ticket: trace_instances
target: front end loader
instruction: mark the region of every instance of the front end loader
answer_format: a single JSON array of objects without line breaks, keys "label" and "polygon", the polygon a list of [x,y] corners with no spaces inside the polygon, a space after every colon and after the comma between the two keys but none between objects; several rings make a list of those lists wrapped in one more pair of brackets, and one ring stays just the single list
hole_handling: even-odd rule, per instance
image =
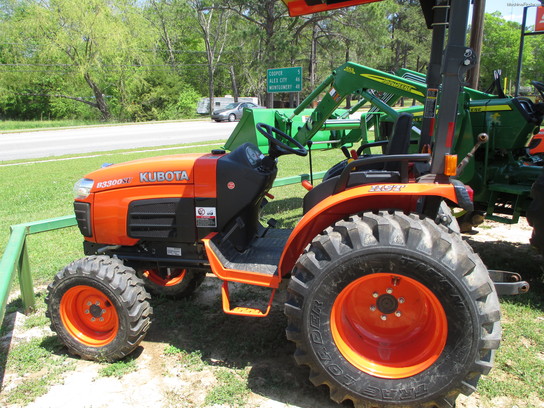
[{"label": "front end loader", "polygon": [[[470,0],[442,1],[420,1],[429,26],[449,27],[448,44],[444,47],[445,32],[435,38],[432,55],[446,53],[442,67],[440,115],[431,128],[433,152],[409,153],[413,117],[407,113],[398,116],[385,155],[352,158],[318,185],[309,187],[303,201],[304,214],[293,230],[260,224],[259,217],[284,154],[307,155],[305,144],[273,125],[257,122],[254,129],[268,142],[264,152],[248,140],[227,151],[218,149],[208,153],[157,157],[108,166],[86,175],[76,185],[75,213],[84,241],[85,256],[65,267],[48,287],[47,304],[52,327],[71,352],[89,359],[114,361],[132,352],[143,339],[151,323],[150,293],[182,298],[191,294],[208,274],[222,280],[223,309],[227,314],[266,318],[276,290],[287,279],[287,338],[295,343],[297,363],[310,367],[310,379],[316,386],[327,385],[334,401],[352,400],[356,407],[452,407],[459,393],[473,393],[481,375],[489,373],[501,338],[500,313],[497,290],[484,264],[462,239],[446,202],[472,212],[472,190],[456,179],[457,161],[450,152],[455,131],[461,86],[459,76],[473,61],[471,51],[464,44]],[[270,289],[269,305],[263,309],[230,305],[229,284],[233,282]],[[334,86],[322,102],[330,113],[312,116],[299,129],[305,137],[320,130],[341,101]],[[293,14],[325,10],[369,1],[334,1],[284,0]],[[356,67],[346,64],[345,74],[360,76]],[[424,103],[432,105],[434,94],[427,89]],[[425,114],[437,116],[430,105]]]}]

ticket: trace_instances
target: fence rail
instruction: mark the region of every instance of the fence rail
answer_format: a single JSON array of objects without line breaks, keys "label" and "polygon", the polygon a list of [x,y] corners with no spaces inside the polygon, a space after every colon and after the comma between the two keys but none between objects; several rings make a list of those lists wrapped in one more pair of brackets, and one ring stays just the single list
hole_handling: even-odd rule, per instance
[{"label": "fence rail", "polygon": [[[29,235],[75,226],[76,224],[75,215],[66,216],[27,223],[15,225],[10,227],[10,237],[3,255],[0,261],[0,326],[4,319],[7,302],[16,271],[18,275],[22,300],[25,314],[29,312],[34,308],[35,304],[33,282],[29,262],[29,257],[27,249],[26,238]],[[303,174],[279,179],[274,182],[273,187],[277,187],[299,183],[310,178],[308,174]],[[318,179],[322,178],[325,172],[317,172],[313,174],[313,179]]]}]

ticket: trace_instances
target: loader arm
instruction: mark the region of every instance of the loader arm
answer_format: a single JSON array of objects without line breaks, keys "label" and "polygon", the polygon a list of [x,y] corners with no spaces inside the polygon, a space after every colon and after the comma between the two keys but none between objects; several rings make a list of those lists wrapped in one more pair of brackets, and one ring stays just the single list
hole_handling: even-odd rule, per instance
[{"label": "loader arm", "polygon": [[351,62],[347,62],[333,71],[331,75],[306,98],[294,111],[289,120],[298,115],[312,103],[323,91],[327,90],[319,103],[304,125],[294,133],[294,138],[304,145],[319,131],[323,128],[325,124],[334,126],[334,122],[341,125],[342,119],[328,120],[348,95],[362,96],[361,102],[368,102],[391,116],[396,117],[397,113],[378,97],[374,91],[386,93],[395,94],[398,98],[403,97],[411,98],[423,103],[425,99],[426,86],[422,83],[403,78]]}]

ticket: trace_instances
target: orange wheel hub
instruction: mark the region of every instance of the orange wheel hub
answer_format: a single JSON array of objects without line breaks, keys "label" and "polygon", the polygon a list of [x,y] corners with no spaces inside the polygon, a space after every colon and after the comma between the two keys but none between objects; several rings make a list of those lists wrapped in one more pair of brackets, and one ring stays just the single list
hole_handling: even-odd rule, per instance
[{"label": "orange wheel hub", "polygon": [[353,365],[365,373],[381,378],[398,379],[413,376],[427,369],[437,360],[444,348],[448,334],[446,313],[435,295],[424,285],[409,277],[387,273],[378,273],[364,276],[352,282],[338,295],[331,312],[331,327],[333,338],[342,355]]},{"label": "orange wheel hub", "polygon": [[99,347],[107,345],[114,340],[118,333],[119,321],[117,312],[110,300],[103,292],[93,287],[81,285],[69,289],[63,296],[60,303],[60,315],[63,324],[70,335],[86,345],[94,347]]},{"label": "orange wheel hub", "polygon": [[186,274],[186,269],[173,269],[173,273],[163,274],[157,270],[153,269],[149,269],[144,272],[143,275],[152,282],[160,286],[164,286],[166,287],[170,286],[174,286],[180,283],[184,278]]}]

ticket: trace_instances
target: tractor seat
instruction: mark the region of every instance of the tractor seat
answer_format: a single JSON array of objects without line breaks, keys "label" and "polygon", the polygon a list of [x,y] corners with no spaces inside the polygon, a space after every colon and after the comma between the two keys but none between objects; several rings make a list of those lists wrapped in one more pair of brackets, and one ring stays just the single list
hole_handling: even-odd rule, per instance
[{"label": "tractor seat", "polygon": [[[400,171],[401,162],[393,162],[371,164],[367,166],[363,165],[351,174],[347,187],[352,187],[367,184],[390,183],[397,183],[401,182]],[[384,155],[388,155],[407,154],[410,146],[410,137],[413,115],[406,113],[401,113],[396,121],[391,138],[388,142]],[[338,181],[347,161],[344,161],[344,165],[340,167],[340,163],[333,167],[334,172],[329,171],[324,178],[324,181],[315,187],[307,193],[303,200],[303,212],[304,214],[325,198],[333,194],[335,185]]]},{"label": "tractor seat", "polygon": [[[352,172],[347,186],[348,188],[367,184],[390,183],[399,183],[401,179],[399,171],[372,170]],[[333,195],[334,189],[341,176],[334,176],[316,186],[305,195],[303,199],[303,214],[306,214],[310,209],[329,196]]]}]

